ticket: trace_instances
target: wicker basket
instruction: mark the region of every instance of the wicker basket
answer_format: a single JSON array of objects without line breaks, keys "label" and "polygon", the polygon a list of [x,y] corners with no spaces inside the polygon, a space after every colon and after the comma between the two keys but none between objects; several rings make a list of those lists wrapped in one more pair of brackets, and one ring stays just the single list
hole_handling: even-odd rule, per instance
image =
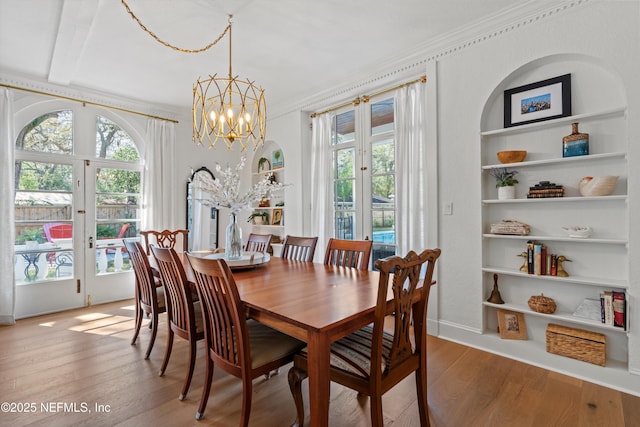
[{"label": "wicker basket", "polygon": [[536,295],[529,297],[528,304],[531,309],[536,312],[547,314],[551,314],[555,312],[557,307],[555,302],[552,298],[546,297],[542,294],[540,295]]},{"label": "wicker basket", "polygon": [[546,351],[550,353],[561,355],[601,366],[605,366],[606,362],[606,338],[604,334],[552,324],[548,324],[546,332]]}]

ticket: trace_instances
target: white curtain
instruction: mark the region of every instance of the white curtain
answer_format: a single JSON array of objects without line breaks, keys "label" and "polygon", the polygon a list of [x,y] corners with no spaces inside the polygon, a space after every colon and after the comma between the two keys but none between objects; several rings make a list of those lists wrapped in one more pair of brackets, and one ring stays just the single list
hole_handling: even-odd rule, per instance
[{"label": "white curtain", "polygon": [[175,127],[173,123],[167,121],[155,119],[148,119],[146,135],[146,144],[144,152],[144,159],[145,163],[142,182],[143,203],[142,230],[152,229],[156,230],[173,229],[175,220],[175,188],[176,184],[175,161]]},{"label": "white curtain", "polygon": [[13,93],[7,88],[2,88],[0,103],[0,175],[0,218],[2,218],[2,225],[0,229],[0,246],[6,253],[0,257],[0,324],[6,325],[15,324],[15,293],[14,250],[15,236],[14,215],[14,172],[15,154],[14,149],[15,145],[13,123]]},{"label": "white curtain", "polygon": [[330,148],[332,115],[328,113],[316,116],[312,120],[313,126],[311,164],[311,195],[310,199],[312,204],[310,214],[311,234],[318,237],[315,259],[320,261],[323,259],[328,238],[333,235],[332,195],[331,158],[331,152]]},{"label": "white curtain", "polygon": [[405,255],[409,250],[420,251],[427,248],[427,165],[425,141],[425,84],[419,82],[397,89],[395,96],[395,113],[396,135],[395,153],[396,159],[396,209],[398,213],[396,220],[396,236],[399,255]]}]

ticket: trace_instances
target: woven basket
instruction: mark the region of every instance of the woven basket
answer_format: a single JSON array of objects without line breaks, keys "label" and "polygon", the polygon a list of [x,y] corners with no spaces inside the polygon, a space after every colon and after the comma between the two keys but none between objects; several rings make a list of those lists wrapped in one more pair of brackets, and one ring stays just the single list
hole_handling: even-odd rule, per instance
[{"label": "woven basket", "polygon": [[557,307],[555,302],[552,298],[546,297],[542,294],[540,296],[536,295],[529,297],[528,304],[531,309],[536,312],[547,314],[551,314],[555,312]]},{"label": "woven basket", "polygon": [[546,332],[546,350],[547,352],[564,356],[602,366],[606,366],[606,338],[604,334],[552,324],[548,324]]}]

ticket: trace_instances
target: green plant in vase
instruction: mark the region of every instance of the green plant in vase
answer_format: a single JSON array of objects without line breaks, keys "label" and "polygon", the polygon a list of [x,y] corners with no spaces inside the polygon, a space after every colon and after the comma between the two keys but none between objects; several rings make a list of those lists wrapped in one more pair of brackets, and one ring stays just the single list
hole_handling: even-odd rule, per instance
[{"label": "green plant in vase", "polygon": [[261,157],[258,161],[258,171],[261,172],[269,170],[271,167],[269,160],[265,157]]},{"label": "green plant in vase", "polygon": [[253,212],[248,218],[247,222],[251,222],[255,225],[268,224],[269,222],[269,213],[266,211],[260,211],[256,212]]},{"label": "green plant in vase", "polygon": [[491,176],[493,176],[496,180],[496,188],[498,188],[498,199],[500,200],[511,199],[515,198],[515,184],[518,184],[519,181],[514,177],[519,173],[514,170],[510,171],[506,168],[492,168],[490,171]]}]

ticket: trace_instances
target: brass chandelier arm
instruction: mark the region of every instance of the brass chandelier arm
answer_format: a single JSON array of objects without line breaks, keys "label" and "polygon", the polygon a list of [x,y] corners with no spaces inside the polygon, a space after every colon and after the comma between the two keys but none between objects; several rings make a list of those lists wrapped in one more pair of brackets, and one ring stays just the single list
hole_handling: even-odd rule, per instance
[{"label": "brass chandelier arm", "polygon": [[203,52],[207,50],[216,44],[230,31],[231,27],[231,23],[227,26],[223,32],[219,35],[217,39],[202,48],[198,49],[186,49],[175,46],[169,43],[164,41],[158,37],[155,33],[148,29],[132,11],[128,5],[125,0],[121,0],[121,2],[127,11],[130,15],[138,24],[141,28],[153,38],[157,41],[163,45],[175,50],[185,53],[198,53]]}]

